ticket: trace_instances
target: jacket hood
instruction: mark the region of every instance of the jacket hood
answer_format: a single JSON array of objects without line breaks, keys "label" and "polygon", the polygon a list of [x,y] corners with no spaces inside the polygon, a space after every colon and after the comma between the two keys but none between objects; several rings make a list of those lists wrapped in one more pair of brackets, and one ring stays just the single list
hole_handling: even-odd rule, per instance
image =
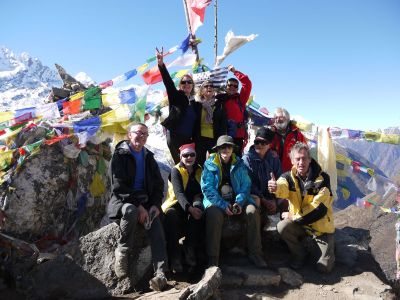
[{"label": "jacket hood", "polygon": [[[210,157],[205,161],[204,166],[204,168],[206,168],[211,171],[215,171],[220,169],[221,163],[218,153],[214,153],[210,155]],[[240,165],[241,164],[243,164],[243,161],[239,158],[237,158],[235,153],[232,153],[232,157],[231,168],[233,169]]]}]

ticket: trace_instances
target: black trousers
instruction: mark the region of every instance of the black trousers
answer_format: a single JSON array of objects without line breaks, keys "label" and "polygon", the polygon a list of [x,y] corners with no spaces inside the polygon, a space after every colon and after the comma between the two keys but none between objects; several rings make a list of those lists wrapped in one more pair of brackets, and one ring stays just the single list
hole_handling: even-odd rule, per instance
[{"label": "black trousers", "polygon": [[196,141],[196,157],[197,163],[203,166],[204,163],[206,159],[207,151],[211,154],[212,149],[215,145],[216,144],[216,140],[212,138],[204,137],[200,136]]},{"label": "black trousers", "polygon": [[174,132],[172,132],[168,130],[167,133],[167,144],[175,164],[179,163],[180,159],[179,151],[179,147],[185,144],[191,143],[192,142],[192,138],[190,137],[184,136]]},{"label": "black trousers", "polygon": [[179,243],[179,239],[185,235],[185,246],[196,248],[201,247],[201,244],[204,239],[204,222],[202,217],[200,220],[196,220],[190,215],[188,216],[180,206],[181,205],[177,204],[165,211],[164,224],[164,228],[166,235],[168,257],[170,258],[175,257],[180,255]]}]

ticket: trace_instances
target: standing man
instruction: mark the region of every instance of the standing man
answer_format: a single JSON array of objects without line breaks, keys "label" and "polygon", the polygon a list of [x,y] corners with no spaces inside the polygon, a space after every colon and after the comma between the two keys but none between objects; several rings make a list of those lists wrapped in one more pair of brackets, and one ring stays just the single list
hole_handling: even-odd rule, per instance
[{"label": "standing man", "polygon": [[167,266],[166,243],[163,228],[159,217],[163,195],[164,182],[161,176],[158,165],[154,158],[153,153],[144,147],[148,136],[148,128],[144,123],[139,123],[128,126],[128,136],[129,140],[124,140],[117,144],[111,161],[112,183],[112,195],[107,210],[108,214],[111,219],[119,219],[120,235],[118,242],[118,246],[115,251],[115,272],[118,278],[122,278],[128,276],[129,272],[129,254],[135,239],[134,235],[137,224],[143,226],[148,229],[151,241],[151,247],[153,266],[156,275],[150,280],[150,287],[154,290],[161,291],[166,285],[167,281],[165,275]]},{"label": "standing man", "polygon": [[[226,86],[226,92],[217,95],[216,98],[224,103],[227,119],[227,134],[233,138],[237,147],[235,152],[240,158],[247,141],[247,132],[246,127],[247,119],[246,104],[250,96],[252,84],[248,76],[238,71],[231,65],[229,65],[227,70],[232,71],[236,78],[228,78]],[[242,85],[239,94],[239,80]]]},{"label": "standing man", "polygon": [[296,125],[291,122],[289,113],[286,109],[278,107],[275,111],[274,118],[275,122],[274,123],[273,130],[275,130],[275,136],[272,142],[272,148],[276,150],[278,154],[281,161],[282,168],[282,172],[286,172],[292,169],[292,164],[289,155],[290,150],[295,143],[298,142],[306,143],[307,141],[304,136]]},{"label": "standing man", "polygon": [[282,214],[283,220],[277,224],[277,229],[282,238],[287,244],[292,254],[291,268],[298,269],[303,266],[306,255],[306,250],[303,242],[307,236],[310,236],[317,245],[319,249],[319,258],[317,264],[317,270],[321,272],[328,273],[332,270],[335,261],[334,248],[334,224],[332,204],[333,200],[332,193],[330,187],[330,180],[329,175],[322,171],[321,168],[315,160],[311,158],[309,149],[306,144],[297,142],[290,151],[290,155],[293,166],[292,170],[285,173],[276,181],[274,177],[268,182],[269,191],[273,193],[280,198],[287,198],[289,201],[289,211]]}]

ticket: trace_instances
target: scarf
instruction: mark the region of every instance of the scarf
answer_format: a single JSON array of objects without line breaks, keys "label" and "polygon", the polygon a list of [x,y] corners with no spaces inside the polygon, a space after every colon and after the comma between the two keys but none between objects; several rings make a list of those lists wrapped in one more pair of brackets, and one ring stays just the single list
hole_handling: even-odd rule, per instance
[{"label": "scarf", "polygon": [[206,100],[202,99],[204,101],[201,101],[202,107],[206,110],[207,116],[206,114],[205,120],[207,124],[212,124],[213,122],[213,106],[215,103],[215,99],[210,100]]}]

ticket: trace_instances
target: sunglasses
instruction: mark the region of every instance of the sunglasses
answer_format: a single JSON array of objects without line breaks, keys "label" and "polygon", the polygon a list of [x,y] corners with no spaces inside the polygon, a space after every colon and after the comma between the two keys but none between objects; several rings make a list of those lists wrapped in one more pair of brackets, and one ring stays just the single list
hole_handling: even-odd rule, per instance
[{"label": "sunglasses", "polygon": [[270,144],[266,141],[262,140],[255,140],[254,143],[256,145],[265,145]]},{"label": "sunglasses", "polygon": [[227,87],[231,87],[238,88],[238,84],[227,84]]},{"label": "sunglasses", "polygon": [[206,85],[204,86],[202,87],[204,88],[213,88],[213,85]]},{"label": "sunglasses", "polygon": [[184,153],[186,154],[182,154],[182,157],[186,158],[191,157],[192,157],[192,158],[196,156],[196,153]]},{"label": "sunglasses", "polygon": [[149,134],[145,132],[139,131],[134,131],[130,132],[133,133],[139,136],[140,137],[147,137]]},{"label": "sunglasses", "polygon": [[189,80],[183,80],[179,83],[182,84],[193,84],[193,81]]}]

